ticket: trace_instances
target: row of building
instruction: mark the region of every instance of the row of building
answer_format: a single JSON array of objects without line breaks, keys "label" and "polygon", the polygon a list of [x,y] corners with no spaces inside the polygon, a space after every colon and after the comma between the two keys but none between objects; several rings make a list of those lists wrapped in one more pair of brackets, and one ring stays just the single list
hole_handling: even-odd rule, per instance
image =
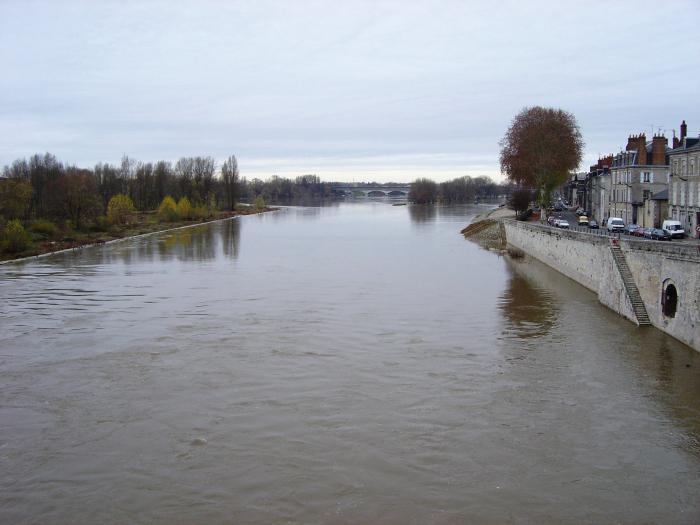
[{"label": "row of building", "polygon": [[659,227],[666,218],[680,221],[689,236],[700,237],[700,137],[687,137],[687,124],[683,120],[678,137],[674,134],[672,148],[668,144],[668,139],[662,134],[656,134],[648,141],[645,134],[629,136],[625,150],[599,159],[587,172],[574,175],[564,189],[569,201],[584,208],[599,222],[604,223],[610,217],[620,217],[628,224],[636,224],[646,227]]}]

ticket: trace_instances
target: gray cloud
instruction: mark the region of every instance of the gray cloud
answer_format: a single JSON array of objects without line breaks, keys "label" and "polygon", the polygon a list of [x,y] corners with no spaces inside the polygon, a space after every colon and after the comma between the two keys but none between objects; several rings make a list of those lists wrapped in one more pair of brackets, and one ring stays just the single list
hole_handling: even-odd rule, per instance
[{"label": "gray cloud", "polygon": [[587,144],[586,164],[602,153],[615,151],[630,133],[657,127],[669,130],[685,118],[693,129],[700,130],[700,112],[695,102],[700,91],[700,40],[695,36],[700,7],[695,1],[658,2],[629,2],[438,2],[86,2],[49,2],[5,1],[0,4],[0,165],[34,152],[51,151],[63,159],[86,166],[100,160],[116,162],[123,152],[142,160],[173,159],[181,155],[210,154],[220,158],[235,152],[246,176],[315,172],[324,177],[413,179],[418,173],[443,178],[461,174],[498,174],[498,143],[512,116],[524,106],[538,104],[562,107],[576,114]]}]

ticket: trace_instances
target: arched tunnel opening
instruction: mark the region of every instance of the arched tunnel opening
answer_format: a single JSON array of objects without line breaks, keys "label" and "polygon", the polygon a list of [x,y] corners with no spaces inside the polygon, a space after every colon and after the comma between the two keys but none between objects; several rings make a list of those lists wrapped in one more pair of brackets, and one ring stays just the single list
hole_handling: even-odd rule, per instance
[{"label": "arched tunnel opening", "polygon": [[674,284],[669,283],[663,290],[662,295],[662,311],[665,316],[674,318],[677,310],[678,297],[677,290]]}]

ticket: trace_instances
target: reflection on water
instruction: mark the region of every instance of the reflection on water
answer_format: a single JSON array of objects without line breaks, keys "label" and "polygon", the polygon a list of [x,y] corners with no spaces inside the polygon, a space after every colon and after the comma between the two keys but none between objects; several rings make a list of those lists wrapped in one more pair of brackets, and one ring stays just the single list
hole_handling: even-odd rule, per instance
[{"label": "reflection on water", "polygon": [[407,205],[410,217],[413,223],[418,225],[425,223],[434,221],[438,213],[438,206],[430,205]]},{"label": "reflection on water", "polygon": [[519,272],[519,263],[508,260],[508,267],[511,273],[506,290],[501,297],[500,307],[507,322],[507,331],[512,333],[514,337],[527,339],[547,334],[556,320],[557,310],[556,298],[545,289],[539,288],[530,282],[526,276]]},{"label": "reflection on water", "polygon": [[229,258],[234,259],[238,258],[239,252],[240,239],[241,221],[239,220],[231,220],[222,222],[221,238],[224,255]]},{"label": "reflection on water", "polygon": [[222,256],[235,260],[239,254],[241,227],[240,217],[233,219],[184,228],[180,228],[155,234],[139,237],[132,240],[120,241],[103,246],[90,247],[53,256],[50,260],[64,262],[89,260],[91,265],[122,263],[129,265],[147,262],[197,261],[201,262],[214,260]]},{"label": "reflection on water", "polygon": [[295,208],[154,235],[0,268],[0,523],[512,523],[700,523],[700,355],[658,331],[638,328],[601,305],[594,294],[536,261],[511,262],[464,239],[459,232],[483,206],[395,207],[382,201],[309,208]]},{"label": "reflection on water", "polygon": [[[205,226],[176,230],[161,239],[158,245],[160,260],[174,260],[187,261],[191,260],[204,261],[211,260],[215,258],[217,254],[217,245],[220,240],[223,244],[227,244],[226,235],[226,226],[223,225],[216,229]],[[238,223],[237,219],[232,221],[224,221],[227,223]]]}]

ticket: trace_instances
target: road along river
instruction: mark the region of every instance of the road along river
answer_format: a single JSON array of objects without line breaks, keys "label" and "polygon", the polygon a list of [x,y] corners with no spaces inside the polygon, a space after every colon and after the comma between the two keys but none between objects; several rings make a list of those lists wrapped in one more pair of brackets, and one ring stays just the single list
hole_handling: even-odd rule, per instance
[{"label": "road along river", "polygon": [[653,328],[640,329],[599,304],[594,294],[535,261],[512,261],[463,239],[459,232],[483,206],[421,207],[350,203],[318,208],[291,208],[0,267],[0,523],[633,523],[700,523],[700,355]]}]

